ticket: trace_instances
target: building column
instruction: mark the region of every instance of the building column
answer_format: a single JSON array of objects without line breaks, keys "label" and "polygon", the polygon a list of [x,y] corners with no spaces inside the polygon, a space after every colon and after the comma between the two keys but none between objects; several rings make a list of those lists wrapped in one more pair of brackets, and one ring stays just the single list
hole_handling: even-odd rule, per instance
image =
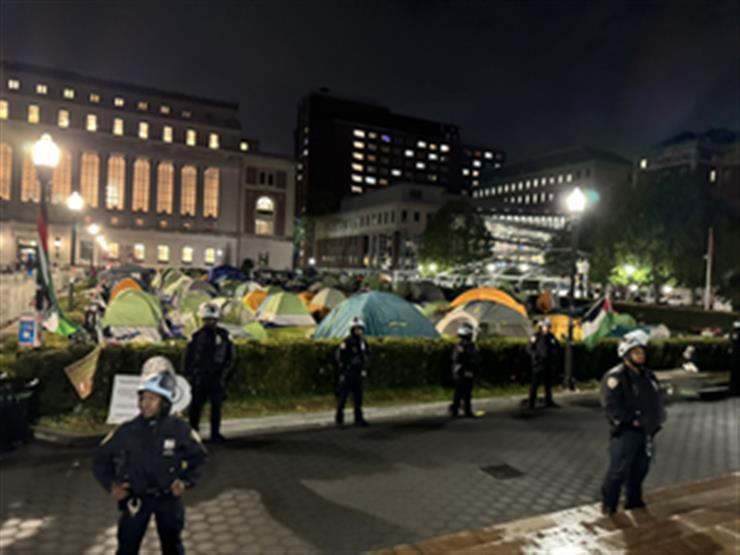
[{"label": "building column", "polygon": [[98,205],[101,210],[106,210],[107,185],[108,181],[108,168],[109,154],[104,152],[99,154],[99,158],[100,162],[99,171],[98,198]]}]

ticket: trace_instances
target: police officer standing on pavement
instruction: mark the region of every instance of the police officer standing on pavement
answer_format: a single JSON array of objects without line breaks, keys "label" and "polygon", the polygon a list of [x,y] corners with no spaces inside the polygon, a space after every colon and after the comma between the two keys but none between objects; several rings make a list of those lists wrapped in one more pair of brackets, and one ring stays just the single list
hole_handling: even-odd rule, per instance
[{"label": "police officer standing on pavement", "polygon": [[205,460],[206,452],[198,436],[186,422],[169,414],[175,395],[176,383],[174,369],[166,358],[159,356],[148,359],[143,368],[143,381],[139,387],[139,416],[123,424],[105,438],[96,452],[93,469],[95,478],[116,500],[121,512],[118,524],[118,555],[137,555],[151,516],[155,517],[163,555],[185,553],[180,536],[185,522],[185,513],[181,497],[186,489],[194,486]]},{"label": "police officer standing on pavement", "polygon": [[235,363],[235,348],[227,331],[217,325],[220,314],[220,308],[212,303],[204,303],[200,308],[200,315],[203,325],[192,337],[187,347],[185,358],[185,374],[188,378],[193,389],[189,417],[191,427],[197,431],[203,407],[206,402],[210,401],[211,416],[210,420],[211,434],[210,439],[214,442],[222,442],[226,439],[220,434],[221,416],[221,405],[225,397],[226,382]]},{"label": "police officer standing on pavement", "polygon": [[363,336],[365,327],[363,321],[355,317],[351,323],[349,335],[342,341],[336,354],[339,369],[338,400],[335,421],[337,427],[344,427],[344,410],[349,394],[353,395],[354,415],[354,425],[364,427],[370,425],[364,418],[362,409],[363,397],[363,380],[366,375],[370,353],[369,345]]},{"label": "police officer standing on pavement", "polygon": [[733,327],[730,339],[731,339],[731,359],[730,382],[730,396],[740,396],[740,321],[735,321]]},{"label": "police officer standing on pavement", "polygon": [[556,338],[551,332],[551,323],[549,319],[545,319],[540,322],[537,332],[531,337],[528,351],[531,358],[531,382],[528,405],[529,409],[535,409],[537,393],[540,384],[544,384],[546,407],[557,407],[552,398],[552,382],[556,371],[559,358],[560,346]]},{"label": "police officer standing on pavement", "polygon": [[480,354],[474,340],[474,329],[469,323],[463,323],[458,330],[459,343],[453,348],[452,359],[452,375],[454,382],[454,398],[449,410],[452,417],[459,417],[460,404],[463,404],[464,416],[470,418],[476,418],[472,410],[471,401],[475,375],[479,371],[481,362]]},{"label": "police officer standing on pavement", "polygon": [[618,354],[623,362],[607,372],[602,379],[601,388],[602,400],[610,426],[611,436],[609,448],[610,463],[602,488],[602,511],[606,514],[616,513],[623,484],[626,491],[625,509],[633,509],[645,506],[642,496],[642,483],[648,472],[654,450],[654,437],[660,429],[665,419],[665,414],[659,384],[655,376],[645,365],[648,336],[642,330],[634,330],[623,337],[618,346]]}]

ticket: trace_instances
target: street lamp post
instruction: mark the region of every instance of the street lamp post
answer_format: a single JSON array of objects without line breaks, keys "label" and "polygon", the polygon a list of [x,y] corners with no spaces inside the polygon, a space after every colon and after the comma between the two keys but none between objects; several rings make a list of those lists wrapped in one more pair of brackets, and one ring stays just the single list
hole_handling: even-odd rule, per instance
[{"label": "street lamp post", "polygon": [[75,190],[68,198],[66,203],[68,208],[73,213],[73,221],[71,229],[70,258],[70,275],[68,296],[69,310],[74,310],[74,293],[75,275],[77,236],[78,214],[84,207],[84,198]]},{"label": "street lamp post", "polygon": [[574,302],[578,252],[578,236],[580,228],[580,217],[586,207],[586,197],[580,188],[576,187],[567,197],[567,209],[571,216],[571,244],[570,285],[568,295],[568,331],[565,358],[565,373],[564,386],[572,390],[574,389],[573,370],[573,337],[575,305]]},{"label": "street lamp post", "polygon": [[95,223],[91,223],[87,228],[88,233],[93,236],[92,246],[92,250],[90,254],[90,263],[91,271],[94,266],[95,250],[95,244],[97,240],[98,236],[100,232],[100,226]]}]

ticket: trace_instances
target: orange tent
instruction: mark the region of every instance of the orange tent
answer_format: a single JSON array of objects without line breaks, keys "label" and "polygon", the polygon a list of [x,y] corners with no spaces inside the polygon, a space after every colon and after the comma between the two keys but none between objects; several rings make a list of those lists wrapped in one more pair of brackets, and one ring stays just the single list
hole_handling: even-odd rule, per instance
[{"label": "orange tent", "polygon": [[525,307],[512,298],[510,295],[499,289],[483,287],[472,289],[460,295],[452,301],[449,308],[454,308],[472,301],[489,301],[499,303],[517,311],[525,317],[528,317]]},{"label": "orange tent", "polygon": [[255,290],[246,294],[243,299],[244,304],[253,312],[256,312],[259,307],[264,300],[268,295],[268,291],[262,290]]},{"label": "orange tent", "polygon": [[[568,333],[568,316],[561,314],[555,314],[553,315],[545,316],[551,320],[551,330],[554,336],[559,340],[566,340]],[[583,341],[583,332],[581,322],[579,319],[574,319],[573,334],[573,339],[576,341]]]},{"label": "orange tent", "polygon": [[141,291],[142,289],[141,285],[137,281],[130,277],[126,277],[121,280],[116,284],[112,290],[110,295],[109,302],[114,300],[118,295],[124,291],[131,289]]},{"label": "orange tent", "polygon": [[313,293],[309,291],[304,291],[298,294],[299,297],[306,306],[310,306],[309,305],[314,296],[314,293]]}]

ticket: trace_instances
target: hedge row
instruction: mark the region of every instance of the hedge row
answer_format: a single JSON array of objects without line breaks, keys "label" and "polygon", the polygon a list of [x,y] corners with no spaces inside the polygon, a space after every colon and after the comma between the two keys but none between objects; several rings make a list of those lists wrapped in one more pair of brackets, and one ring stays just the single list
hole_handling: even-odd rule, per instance
[{"label": "hedge row", "polygon": [[650,304],[618,302],[613,304],[617,311],[632,315],[637,321],[649,324],[664,324],[673,332],[680,331],[694,333],[698,332],[705,328],[720,327],[725,334],[730,332],[734,321],[740,320],[740,312],[730,312],[708,311],[694,307],[673,307]]},{"label": "hedge row", "polygon": [[[258,397],[317,393],[324,394],[334,391],[336,372],[333,361],[338,341],[291,340],[238,343],[236,368],[229,384],[229,398],[241,400]],[[371,338],[372,357],[369,370],[368,387],[398,388],[426,385],[450,385],[450,361],[453,342],[447,340]],[[39,403],[41,414],[60,414],[73,409],[80,401],[62,369],[67,365],[83,356],[90,348],[75,347],[70,349],[44,349],[16,352],[13,370],[17,377],[41,379]],[[114,374],[138,374],[144,359],[157,354],[166,356],[179,368],[185,343],[173,341],[154,346],[109,346],[102,351],[95,377],[93,394],[83,403],[86,407],[107,408]],[[487,385],[529,380],[529,360],[526,340],[495,339],[480,342],[484,368],[479,380]],[[701,370],[727,370],[729,366],[728,340],[695,338],[690,340],[675,339],[650,344],[648,360],[652,368],[672,368],[680,365],[683,351],[690,344],[696,346],[696,361]],[[575,378],[580,381],[596,379],[617,363],[615,340],[606,340],[589,352],[581,344],[574,347]]]}]

